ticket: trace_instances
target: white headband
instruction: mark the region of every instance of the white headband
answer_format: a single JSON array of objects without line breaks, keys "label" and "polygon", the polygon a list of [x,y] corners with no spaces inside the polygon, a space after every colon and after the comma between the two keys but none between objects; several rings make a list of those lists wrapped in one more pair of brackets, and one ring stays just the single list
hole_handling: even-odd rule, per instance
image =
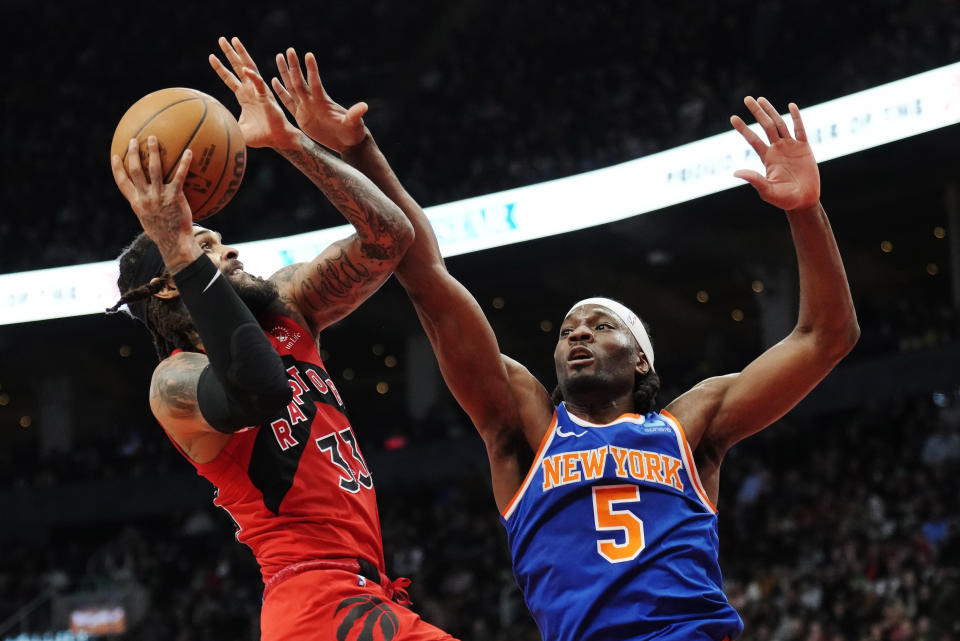
[{"label": "white headband", "polygon": [[607,308],[629,328],[646,357],[651,369],[654,370],[654,352],[648,335],[642,323],[636,314],[622,304],[611,299],[600,297],[594,297],[582,300],[574,304],[572,308],[567,312],[566,317],[579,306],[591,304]]}]

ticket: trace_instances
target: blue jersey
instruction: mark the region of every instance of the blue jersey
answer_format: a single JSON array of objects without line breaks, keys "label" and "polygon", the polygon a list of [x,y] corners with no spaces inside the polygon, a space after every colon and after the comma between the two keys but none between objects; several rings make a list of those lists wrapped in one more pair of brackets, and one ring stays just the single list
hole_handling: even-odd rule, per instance
[{"label": "blue jersey", "polygon": [[680,425],[668,413],[626,414],[605,425],[592,424],[569,414],[561,403],[520,489],[502,515],[512,555],[515,578],[545,641],[716,641],[742,633],[742,621],[723,593],[718,558],[717,513],[700,483],[691,451]]}]

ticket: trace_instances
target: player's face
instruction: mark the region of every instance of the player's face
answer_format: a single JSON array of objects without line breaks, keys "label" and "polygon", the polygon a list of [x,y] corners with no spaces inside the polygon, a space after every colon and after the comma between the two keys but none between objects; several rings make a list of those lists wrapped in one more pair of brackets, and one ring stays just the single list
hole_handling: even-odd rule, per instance
[{"label": "player's face", "polygon": [[633,390],[635,374],[643,361],[643,357],[631,332],[617,317],[604,307],[595,305],[584,305],[574,309],[563,321],[554,355],[558,382],[566,398],[581,391],[609,388],[611,395],[620,393],[622,388]]},{"label": "player's face", "polygon": [[194,238],[201,249],[221,272],[228,276],[238,271],[242,271],[243,266],[238,259],[239,253],[235,248],[224,245],[220,234],[198,225],[194,225]]},{"label": "player's face", "polygon": [[260,277],[254,276],[244,271],[243,263],[239,259],[239,253],[237,249],[223,244],[221,234],[195,224],[194,229],[194,237],[201,249],[211,260],[214,264],[228,279],[242,300],[256,313],[260,311],[279,296],[275,284]]},{"label": "player's face", "polygon": [[263,280],[245,272],[243,264],[239,259],[239,253],[237,249],[223,244],[221,234],[194,224],[194,237],[200,247],[217,268],[236,285],[256,280]]}]

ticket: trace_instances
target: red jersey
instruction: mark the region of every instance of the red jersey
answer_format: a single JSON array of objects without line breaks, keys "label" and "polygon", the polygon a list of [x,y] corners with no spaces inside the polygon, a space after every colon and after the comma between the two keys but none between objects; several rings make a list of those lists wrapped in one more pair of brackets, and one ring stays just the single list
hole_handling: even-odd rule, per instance
[{"label": "red jersey", "polygon": [[263,580],[266,584],[277,571],[294,563],[325,558],[364,558],[384,573],[381,532],[373,482],[345,412],[344,404],[326,371],[309,332],[289,318],[272,314],[259,320],[286,368],[294,397],[287,407],[268,422],[236,432],[214,461],[203,464],[192,462],[200,474],[212,482],[218,490],[214,503],[226,510],[237,524],[237,539],[251,548],[261,568]]}]

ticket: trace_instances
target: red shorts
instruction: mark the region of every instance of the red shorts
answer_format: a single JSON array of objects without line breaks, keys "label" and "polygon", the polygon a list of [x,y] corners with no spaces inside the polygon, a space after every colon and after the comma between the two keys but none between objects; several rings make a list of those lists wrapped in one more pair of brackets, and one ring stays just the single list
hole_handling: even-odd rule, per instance
[{"label": "red shorts", "polygon": [[271,587],[266,596],[261,613],[261,641],[457,641],[454,637],[425,622],[414,612],[391,601],[382,586],[355,573],[337,569],[318,569],[297,574]]}]

